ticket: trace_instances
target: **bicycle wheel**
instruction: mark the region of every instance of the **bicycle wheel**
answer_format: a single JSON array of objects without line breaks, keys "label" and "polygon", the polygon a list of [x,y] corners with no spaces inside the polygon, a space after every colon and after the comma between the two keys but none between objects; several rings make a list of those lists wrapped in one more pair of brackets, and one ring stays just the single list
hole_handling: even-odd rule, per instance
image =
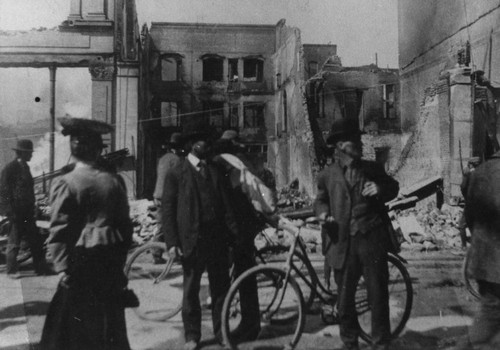
[{"label": "bicycle wheel", "polygon": [[[166,255],[166,247],[164,243],[156,242],[151,242],[135,250],[128,260],[125,267],[125,273],[128,279],[128,285],[138,296],[140,303],[140,307],[132,309],[142,319],[154,321],[165,321],[173,317],[181,310],[182,304],[182,269],[180,264],[171,260]],[[155,261],[158,257],[162,258],[164,262],[159,264]]]},{"label": "bicycle wheel", "polygon": [[[318,282],[316,278],[316,273],[311,264],[306,262],[306,259],[301,252],[296,251],[292,259],[293,265],[292,275],[300,287],[304,301],[305,310],[310,310],[312,306],[316,296]],[[256,252],[257,263],[262,264],[266,264],[277,267],[282,267],[288,256],[289,248],[279,245],[275,246],[270,246],[262,248]],[[310,285],[305,282],[306,278],[309,281]]]},{"label": "bicycle wheel", "polygon": [[479,289],[478,285],[476,280],[470,276],[469,277],[468,268],[470,260],[469,255],[470,254],[466,254],[462,266],[462,274],[465,286],[470,294],[475,298],[478,299],[480,298]]},{"label": "bicycle wheel", "polygon": [[271,347],[278,346],[285,348],[294,348],[300,339],[305,323],[303,298],[299,287],[292,276],[285,282],[286,273],[280,268],[264,265],[259,265],[244,272],[232,285],[225,299],[222,314],[222,332],[225,343],[233,349],[237,349],[240,339],[235,335],[237,331],[245,330],[250,326],[241,323],[242,319],[239,292],[246,279],[256,279],[258,284],[258,293],[260,316],[260,331],[254,342],[255,346]]},{"label": "bicycle wheel", "polygon": [[[392,255],[388,255],[388,264],[389,280],[388,284],[389,300],[389,308],[391,332],[391,339],[396,338],[404,328],[410,316],[413,299],[413,292],[411,280],[408,271],[400,260],[396,257]],[[363,276],[358,283],[355,299],[359,325],[361,330],[360,337],[369,343],[371,342],[371,324],[372,316],[365,282]]]}]

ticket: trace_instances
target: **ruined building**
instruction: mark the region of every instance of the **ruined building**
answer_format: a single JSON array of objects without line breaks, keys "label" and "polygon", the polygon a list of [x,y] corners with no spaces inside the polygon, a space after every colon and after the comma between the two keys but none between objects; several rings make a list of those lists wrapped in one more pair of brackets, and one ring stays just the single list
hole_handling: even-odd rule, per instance
[{"label": "ruined building", "polygon": [[448,200],[460,195],[459,185],[462,177],[461,168],[470,156],[486,158],[498,147],[497,137],[498,131],[498,88],[500,83],[500,5],[498,1],[424,1],[401,0],[398,4],[399,30],[399,52],[401,95],[401,127],[404,134],[401,158],[396,167],[398,179],[403,186],[408,186],[428,177],[439,176],[444,180],[443,191]]},{"label": "ruined building", "polygon": [[152,23],[151,28],[143,28],[143,49],[141,89],[143,95],[140,129],[144,158],[142,167],[143,189],[145,194],[150,192],[154,184],[154,177],[147,179],[145,174],[154,172],[157,159],[161,153],[161,145],[173,131],[187,132],[209,130],[220,133],[227,129],[237,130],[243,142],[255,153],[260,153],[266,160],[269,168],[273,169],[279,187],[297,178],[301,188],[309,194],[313,193],[313,168],[316,160],[311,129],[307,112],[305,94],[306,69],[303,55],[307,48],[316,62],[323,61],[335,52],[335,46],[326,44],[318,54],[318,45],[303,46],[300,40],[300,31],[296,28],[287,27],[283,19],[276,25],[269,25],[177,23]]}]

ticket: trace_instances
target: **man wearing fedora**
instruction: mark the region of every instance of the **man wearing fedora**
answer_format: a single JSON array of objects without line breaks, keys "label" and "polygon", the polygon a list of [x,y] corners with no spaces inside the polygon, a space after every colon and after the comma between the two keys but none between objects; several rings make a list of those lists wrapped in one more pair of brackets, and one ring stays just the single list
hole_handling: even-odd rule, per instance
[{"label": "man wearing fedora", "polygon": [[[159,159],[157,167],[157,176],[155,188],[153,195],[154,204],[159,208],[157,212],[157,233],[155,234],[154,241],[163,241],[163,235],[161,214],[161,210],[160,210],[166,173],[175,167],[179,163],[183,156],[183,149],[182,134],[178,132],[175,132],[171,134],[169,141],[166,145],[166,153]],[[155,264],[167,263],[161,256],[161,252],[153,252]]]},{"label": "man wearing fedora", "polygon": [[362,275],[366,281],[372,314],[372,349],[388,349],[390,337],[387,252],[390,248],[389,229],[390,221],[384,203],[397,196],[399,184],[387,174],[381,165],[371,161],[362,160],[362,148],[361,133],[357,121],[352,119],[342,119],[334,122],[327,143],[334,147],[334,162],[318,175],[317,186],[318,190],[315,205],[315,213],[323,222],[323,252],[328,266],[333,269],[335,281],[339,292],[338,307],[341,338],[347,349],[358,349],[359,326],[355,306],[355,295],[357,282]]},{"label": "man wearing fedora", "polygon": [[43,275],[47,273],[46,265],[43,250],[43,242],[35,222],[35,206],[34,183],[29,167],[27,163],[31,160],[33,152],[33,145],[32,141],[26,139],[22,139],[17,141],[17,146],[13,149],[16,153],[16,158],[5,166],[0,175],[0,207],[3,215],[7,216],[10,221],[10,229],[7,247],[7,275],[11,278],[16,279],[20,277],[18,270],[17,256],[20,249],[21,239],[25,238],[29,245],[32,254],[35,271],[38,275]]}]

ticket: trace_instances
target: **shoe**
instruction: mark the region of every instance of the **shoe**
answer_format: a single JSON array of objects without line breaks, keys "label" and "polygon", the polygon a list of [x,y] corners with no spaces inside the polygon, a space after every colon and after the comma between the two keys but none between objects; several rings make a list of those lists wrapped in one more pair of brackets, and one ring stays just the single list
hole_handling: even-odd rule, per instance
[{"label": "shoe", "polygon": [[11,273],[7,274],[7,276],[9,279],[16,280],[20,278],[21,278],[21,274],[18,272],[14,273]]},{"label": "shoe", "polygon": [[191,341],[187,341],[184,345],[183,350],[197,350],[199,345],[198,342],[197,342],[193,340],[189,340]]},{"label": "shoe", "polygon": [[166,264],[167,261],[164,258],[160,257],[154,257],[154,265],[159,265]]}]

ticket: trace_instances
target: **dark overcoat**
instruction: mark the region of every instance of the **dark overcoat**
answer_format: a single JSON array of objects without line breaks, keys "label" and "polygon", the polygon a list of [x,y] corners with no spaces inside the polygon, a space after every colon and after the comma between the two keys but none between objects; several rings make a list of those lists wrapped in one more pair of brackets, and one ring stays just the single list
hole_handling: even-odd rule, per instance
[{"label": "dark overcoat", "polygon": [[[174,246],[181,247],[185,258],[189,257],[196,246],[200,230],[200,218],[201,212],[200,201],[195,176],[196,171],[187,158],[183,159],[179,164],[166,174],[163,192],[162,203],[162,212],[163,226],[166,245],[170,248]],[[219,211],[218,215],[221,219],[222,232],[220,232],[220,242],[234,242],[238,232],[237,225],[231,205],[229,201],[229,184],[221,169],[213,164],[208,164],[208,170],[216,192],[216,196],[217,208]]]},{"label": "dark overcoat", "polygon": [[[318,175],[317,184],[317,196],[315,200],[315,211],[317,215],[326,212],[336,220],[327,230],[323,230],[323,251],[328,265],[335,269],[342,269],[346,258],[350,233],[351,215],[355,215],[354,219],[362,221],[358,226],[363,228],[364,234],[369,234],[374,229],[384,226],[388,228],[391,223],[384,204],[398,195],[399,187],[398,182],[388,175],[380,164],[371,161],[361,160],[360,169],[364,174],[367,180],[375,182],[380,188],[380,194],[375,198],[371,198],[366,205],[357,213],[352,211],[351,194],[344,175],[344,170],[335,162]],[[390,240],[386,237],[373,237],[373,239],[386,242],[388,250]],[[385,232],[389,230],[376,230],[376,232]]]},{"label": "dark overcoat", "polygon": [[469,184],[467,191],[465,213],[467,225],[472,231],[472,243],[468,252],[470,260],[469,269],[469,273],[476,279],[496,283],[500,283],[500,171],[500,152],[497,152],[486,162],[482,164],[470,175]]}]

